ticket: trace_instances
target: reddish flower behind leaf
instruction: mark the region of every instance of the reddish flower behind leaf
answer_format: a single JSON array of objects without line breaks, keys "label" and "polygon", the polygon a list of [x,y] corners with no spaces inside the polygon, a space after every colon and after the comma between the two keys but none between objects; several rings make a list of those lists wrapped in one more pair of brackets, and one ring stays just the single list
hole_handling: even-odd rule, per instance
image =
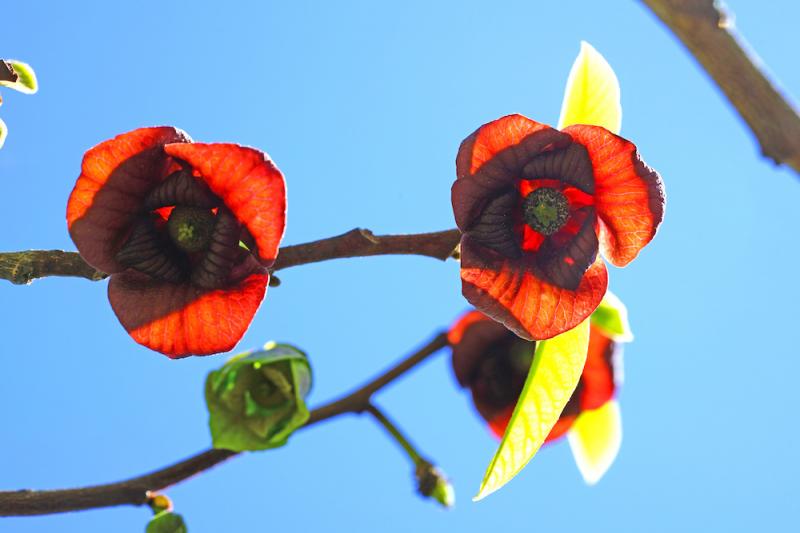
[{"label": "reddish flower behind leaf", "polygon": [[285,227],[285,183],[281,173],[264,152],[233,144],[194,144],[186,133],[170,126],[136,129],[95,146],[84,155],[81,173],[68,201],[67,214],[68,230],[81,255],[91,266],[110,274],[109,299],[120,322],[137,342],[174,358],[192,355],[205,355],[230,350],[244,334],[264,296],[269,278],[267,268],[274,262]]},{"label": "reddish flower behind leaf", "polygon": [[[531,365],[535,349],[535,342],[521,339],[502,325],[494,321],[477,311],[471,311],[461,317],[449,331],[448,338],[452,346],[452,364],[456,378],[461,386],[469,389],[476,409],[489,426],[493,434],[499,438],[503,436],[523,387]],[[591,324],[588,354],[580,382],[545,442],[550,442],[564,435],[571,427],[581,412],[601,407],[614,396],[618,384],[615,375],[617,355],[621,353],[621,345],[610,338],[601,328]]]},{"label": "reddish flower behind leaf", "polygon": [[559,131],[519,115],[510,115],[486,124],[462,142],[457,158],[457,179],[452,188],[452,202],[457,225],[463,233],[461,244],[461,273],[463,294],[475,307],[525,339],[547,339],[575,327],[596,309],[607,289],[607,272],[598,250],[614,265],[626,266],[653,237],[663,217],[665,197],[661,177],[640,159],[635,145],[599,126],[573,125]]}]

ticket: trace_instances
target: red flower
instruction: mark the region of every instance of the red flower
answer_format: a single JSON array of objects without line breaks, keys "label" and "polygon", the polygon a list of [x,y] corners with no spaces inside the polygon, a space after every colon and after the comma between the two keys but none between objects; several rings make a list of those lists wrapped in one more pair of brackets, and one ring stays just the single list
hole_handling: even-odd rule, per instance
[{"label": "red flower", "polygon": [[519,115],[510,115],[486,124],[462,142],[456,159],[457,179],[452,188],[452,202],[457,225],[461,231],[462,290],[466,300],[525,339],[547,339],[572,328],[588,317],[600,302],[607,289],[607,270],[598,253],[598,248],[613,265],[626,266],[653,237],[663,217],[665,199],[662,178],[639,158],[635,145],[599,126],[573,125],[559,131]]},{"label": "red flower", "polygon": [[136,129],[99,144],[85,154],[80,175],[68,201],[67,218],[69,232],[83,258],[94,267],[111,275],[108,291],[110,303],[122,325],[137,342],[174,358],[231,350],[245,332],[265,294],[269,276],[266,268],[274,262],[285,227],[285,183],[281,173],[264,152],[232,144],[194,144],[186,133],[170,126]]},{"label": "red flower", "polygon": [[[475,407],[495,435],[499,438],[503,436],[523,387],[530,368],[535,349],[535,342],[521,339],[506,328],[477,311],[471,311],[462,316],[449,331],[448,338],[452,346],[452,364],[456,378],[461,386],[470,389]],[[586,363],[579,384],[546,440],[548,442],[559,438],[567,432],[581,412],[599,408],[612,399],[616,391],[615,366],[621,346],[595,325],[591,325],[589,345]]]}]

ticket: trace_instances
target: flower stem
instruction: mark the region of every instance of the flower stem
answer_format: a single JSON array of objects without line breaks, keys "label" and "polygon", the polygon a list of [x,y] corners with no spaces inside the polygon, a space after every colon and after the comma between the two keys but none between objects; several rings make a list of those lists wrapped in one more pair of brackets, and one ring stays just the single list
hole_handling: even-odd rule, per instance
[{"label": "flower stem", "polygon": [[[0,491],[0,516],[42,515],[122,505],[146,505],[155,492],[176,484],[213,467],[238,454],[232,451],[220,449],[208,449],[184,460],[144,475],[113,483],[73,489]],[[429,342],[396,365],[353,392],[313,410],[308,422],[299,429],[304,429],[324,420],[346,413],[358,413],[369,409],[371,399],[374,394],[424,361],[430,356],[448,345],[446,333],[439,333]]]},{"label": "flower stem", "polygon": [[423,460],[421,454],[417,451],[409,440],[391,420],[373,403],[369,403],[366,408],[365,411],[372,415],[374,418],[404,450],[414,465],[416,465]]}]

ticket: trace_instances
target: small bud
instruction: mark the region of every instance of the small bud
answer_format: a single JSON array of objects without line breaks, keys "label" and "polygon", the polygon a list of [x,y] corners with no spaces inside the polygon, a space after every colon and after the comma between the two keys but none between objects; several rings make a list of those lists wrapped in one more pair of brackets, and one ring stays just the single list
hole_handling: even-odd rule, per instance
[{"label": "small bud", "polygon": [[173,505],[171,500],[168,496],[161,494],[153,493],[155,494],[149,494],[148,499],[148,504],[154,514],[158,514],[162,512],[171,512],[173,509]]},{"label": "small bud", "polygon": [[205,395],[210,416],[209,421],[214,447],[236,451],[250,451],[274,448],[284,445],[290,435],[307,421],[310,414],[304,401],[311,387],[311,369],[305,354],[291,345],[269,343],[261,350],[249,352],[234,357],[220,369],[208,374]]},{"label": "small bud", "polygon": [[446,508],[451,508],[455,502],[455,494],[452,486],[442,471],[427,461],[423,460],[416,465],[415,474],[419,493],[423,496],[433,499]]}]

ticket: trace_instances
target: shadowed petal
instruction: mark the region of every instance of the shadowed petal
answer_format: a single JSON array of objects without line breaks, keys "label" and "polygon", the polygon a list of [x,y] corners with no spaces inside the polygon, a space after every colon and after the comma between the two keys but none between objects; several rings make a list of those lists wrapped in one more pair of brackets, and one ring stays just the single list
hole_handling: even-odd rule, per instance
[{"label": "shadowed petal", "polygon": [[137,214],[148,191],[166,177],[173,163],[161,148],[167,143],[190,142],[189,137],[182,131],[172,127],[153,127],[134,130],[99,144],[86,152],[82,165],[82,172],[69,198],[67,209],[67,219],[69,232],[81,255],[92,266],[106,273],[121,272],[125,267],[116,262],[115,255],[126,239],[129,225]]},{"label": "shadowed petal", "polygon": [[190,355],[207,355],[231,350],[244,334],[264,297],[269,277],[266,272],[254,272],[232,287],[214,290],[203,290],[188,283],[176,284],[152,279],[145,275],[129,271],[111,276],[108,291],[110,303],[120,322],[136,342],[174,358],[184,357]]},{"label": "shadowed petal", "polygon": [[641,249],[652,240],[663,218],[665,203],[665,195],[663,183],[658,173],[646,165],[640,158],[634,144],[601,127],[584,125],[574,125],[563,130],[587,148],[595,172],[595,206],[602,224],[600,237],[601,251],[615,266],[625,266],[636,257]]},{"label": "shadowed petal", "polygon": [[281,173],[265,153],[255,149],[232,144],[211,144],[193,143],[168,145],[164,150],[169,154],[185,161],[197,171],[213,193],[220,197],[237,219],[244,224],[255,240],[258,257],[264,266],[272,265],[277,255],[279,244],[285,230],[286,194],[284,179]]},{"label": "shadowed petal", "polygon": [[554,147],[560,148],[569,145],[570,137],[558,131],[520,115],[509,115],[484,125],[462,142],[456,160],[457,179],[452,188],[451,194],[456,223],[462,231],[468,230],[483,209],[485,202],[513,188],[522,175],[524,166],[535,156]]},{"label": "shadowed petal", "polygon": [[543,281],[518,261],[506,259],[493,252],[483,253],[480,247],[473,244],[468,235],[462,239],[462,291],[467,300],[488,316],[504,324],[519,336],[531,340],[538,340],[550,338],[576,326],[589,316],[600,303],[607,288],[608,278],[605,266],[599,256],[585,273],[576,290],[565,289]]}]

